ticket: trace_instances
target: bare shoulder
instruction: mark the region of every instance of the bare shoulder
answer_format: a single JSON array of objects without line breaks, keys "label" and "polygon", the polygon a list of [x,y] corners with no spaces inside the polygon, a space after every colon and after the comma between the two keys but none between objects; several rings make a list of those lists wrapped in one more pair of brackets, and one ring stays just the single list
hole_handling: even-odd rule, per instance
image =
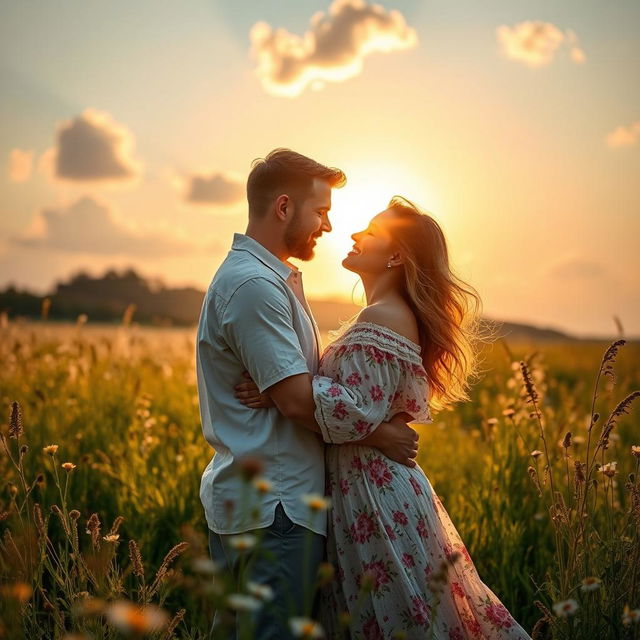
[{"label": "bare shoulder", "polygon": [[407,304],[403,302],[395,303],[385,303],[381,302],[365,307],[358,316],[357,322],[370,322],[386,327],[416,343],[419,343],[419,335],[417,321],[413,312]]}]

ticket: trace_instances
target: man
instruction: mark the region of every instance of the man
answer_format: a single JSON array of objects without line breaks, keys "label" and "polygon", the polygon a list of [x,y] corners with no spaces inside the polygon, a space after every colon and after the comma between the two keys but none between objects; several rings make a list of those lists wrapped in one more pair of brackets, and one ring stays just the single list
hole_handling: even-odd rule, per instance
[{"label": "man", "polygon": [[[316,373],[320,354],[319,333],[304,296],[301,271],[287,261],[292,257],[310,261],[317,239],[330,230],[331,189],[345,184],[345,174],[288,149],[277,149],[255,163],[247,181],[249,220],[246,234],[235,234],[231,251],[214,276],[204,299],[197,335],[197,378],[203,434],[216,452],[202,476],[200,493],[209,529],[209,545],[212,558],[232,577],[235,589],[241,592],[249,581],[270,587],[275,598],[254,614],[254,637],[260,640],[285,640],[292,637],[287,619],[309,613],[307,605],[323,555],[326,532],[326,513],[311,511],[303,496],[323,495],[325,486],[323,442],[309,424],[309,398],[303,397],[300,381]],[[405,424],[383,423],[361,443],[380,448],[387,456],[414,467],[416,433]],[[242,405],[234,395],[234,386],[248,374],[261,392],[268,391],[276,406],[260,410]],[[236,619],[227,612],[217,611],[211,630],[215,639],[237,638]],[[238,533],[259,533],[261,543],[252,550],[247,538],[238,539]],[[259,490],[249,481],[258,471],[264,479]]]}]

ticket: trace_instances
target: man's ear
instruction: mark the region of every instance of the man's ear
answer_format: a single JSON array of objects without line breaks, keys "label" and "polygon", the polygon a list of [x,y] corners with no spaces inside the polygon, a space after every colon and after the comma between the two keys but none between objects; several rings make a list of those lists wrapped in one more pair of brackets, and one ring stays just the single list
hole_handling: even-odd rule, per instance
[{"label": "man's ear", "polygon": [[291,205],[292,205],[290,197],[286,194],[281,194],[276,198],[275,203],[275,210],[277,217],[283,221],[287,221],[287,217],[291,215]]}]

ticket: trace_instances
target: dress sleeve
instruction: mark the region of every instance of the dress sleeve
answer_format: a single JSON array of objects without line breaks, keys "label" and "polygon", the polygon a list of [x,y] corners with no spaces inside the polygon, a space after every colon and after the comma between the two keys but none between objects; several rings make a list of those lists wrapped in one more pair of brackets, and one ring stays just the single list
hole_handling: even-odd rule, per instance
[{"label": "dress sleeve", "polygon": [[380,424],[397,413],[406,412],[413,416],[414,420],[423,423],[432,422],[428,409],[428,388],[422,367],[407,361],[391,351],[385,351],[368,344],[353,343],[341,349],[337,358],[338,370],[335,380],[325,376],[314,375],[312,382],[315,405],[315,417],[321,429],[324,441],[335,444],[361,440],[372,433]]}]

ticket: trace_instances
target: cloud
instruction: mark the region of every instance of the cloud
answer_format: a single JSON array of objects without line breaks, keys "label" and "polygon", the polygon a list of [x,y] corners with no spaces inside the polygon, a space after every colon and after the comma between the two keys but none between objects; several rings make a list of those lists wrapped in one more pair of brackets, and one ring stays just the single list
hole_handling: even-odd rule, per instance
[{"label": "cloud", "polygon": [[26,182],[31,176],[33,167],[34,151],[26,151],[16,148],[11,150],[9,158],[9,181],[17,183]]},{"label": "cloud", "polygon": [[566,280],[574,280],[578,279],[589,280],[597,279],[606,276],[607,272],[603,265],[597,262],[591,260],[578,257],[572,257],[565,260],[552,267],[549,271],[549,275],[554,278],[558,278]]},{"label": "cloud", "polygon": [[60,125],[57,131],[57,145],[54,151],[53,166],[55,177],[75,181],[126,181],[137,177],[140,172],[140,166],[131,156],[134,145],[134,135],[122,125],[115,122],[110,114],[93,109],[86,109],[81,115]]},{"label": "cloud", "polygon": [[127,255],[137,257],[165,257],[194,251],[194,245],[186,241],[156,234],[147,234],[129,228],[119,221],[108,206],[86,195],[67,208],[55,208],[44,209],[36,221],[35,231],[27,236],[14,239],[12,243],[28,247],[56,249],[67,252],[77,252],[106,255]]},{"label": "cloud", "polygon": [[627,127],[619,126],[606,136],[605,141],[608,146],[612,148],[616,148],[628,146],[634,146],[640,139],[640,121],[636,121]]},{"label": "cloud", "polygon": [[355,76],[361,72],[364,58],[374,52],[389,52],[406,49],[416,46],[418,40],[415,30],[407,26],[405,19],[398,10],[387,11],[378,4],[369,4],[363,0],[334,0],[327,13],[318,12],[311,18],[310,29],[301,36],[293,34],[282,28],[274,29],[265,22],[256,22],[250,33],[253,54],[258,62],[257,73],[265,90],[276,95],[292,97],[299,95],[308,85],[315,89],[321,88],[325,82],[339,82]]},{"label": "cloud", "polygon": [[564,32],[554,24],[541,21],[525,21],[512,26],[502,25],[496,28],[497,38],[504,56],[510,59],[521,62],[531,67],[538,67],[550,64],[559,48],[565,44],[569,49],[569,54],[572,61],[579,64],[586,62],[586,56],[579,44],[577,36],[573,30],[568,29]]},{"label": "cloud", "polygon": [[191,175],[188,180],[186,199],[189,203],[200,204],[227,205],[236,203],[243,199],[245,192],[245,187],[240,181],[231,176],[220,173],[207,174]]}]

